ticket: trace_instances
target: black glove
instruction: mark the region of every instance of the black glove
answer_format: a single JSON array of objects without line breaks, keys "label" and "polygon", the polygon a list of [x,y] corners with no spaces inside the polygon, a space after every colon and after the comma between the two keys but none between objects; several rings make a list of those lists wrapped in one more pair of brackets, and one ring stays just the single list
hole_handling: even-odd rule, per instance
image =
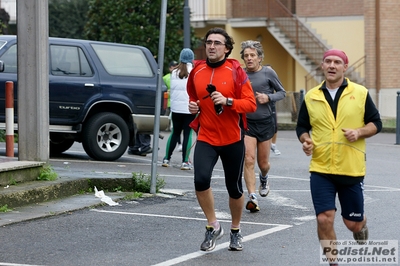
[{"label": "black glove", "polygon": [[[206,89],[209,94],[209,95],[205,97],[207,97],[211,95],[212,92],[216,91],[216,87],[212,84],[208,84]],[[216,104],[218,105],[214,105],[215,110],[217,115],[220,115],[223,111],[223,106],[220,104]]]}]

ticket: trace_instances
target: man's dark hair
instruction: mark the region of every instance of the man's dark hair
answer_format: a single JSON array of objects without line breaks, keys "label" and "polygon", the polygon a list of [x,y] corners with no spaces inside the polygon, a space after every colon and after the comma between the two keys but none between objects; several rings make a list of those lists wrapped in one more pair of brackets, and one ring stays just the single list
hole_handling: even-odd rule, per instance
[{"label": "man's dark hair", "polygon": [[206,34],[204,38],[204,47],[206,42],[209,35],[212,34],[219,34],[224,36],[225,38],[225,47],[229,49],[229,52],[225,54],[226,59],[231,53],[233,49],[233,44],[235,43],[232,37],[228,35],[226,31],[225,30],[221,28],[216,27],[211,29],[210,29]]}]

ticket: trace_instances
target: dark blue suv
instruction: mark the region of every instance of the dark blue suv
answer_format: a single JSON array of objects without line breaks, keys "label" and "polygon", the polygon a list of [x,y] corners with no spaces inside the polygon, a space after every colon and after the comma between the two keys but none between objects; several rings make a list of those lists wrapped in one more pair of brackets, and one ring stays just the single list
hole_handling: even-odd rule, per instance
[{"label": "dark blue suv", "polygon": [[[57,38],[49,38],[49,78],[50,150],[51,154],[59,154],[69,149],[75,141],[81,142],[87,154],[94,159],[109,161],[118,159],[124,154],[128,146],[134,144],[136,133],[153,133],[158,66],[152,54],[147,48],[139,46],[84,40]],[[14,81],[14,108],[15,120],[17,124],[17,100],[18,96],[17,83],[17,36],[0,35],[0,59],[4,64],[4,72],[0,73],[0,128],[5,128],[5,81]],[[162,90],[160,128],[165,130],[168,126],[168,117],[164,116],[167,102],[167,89],[163,83]]]}]

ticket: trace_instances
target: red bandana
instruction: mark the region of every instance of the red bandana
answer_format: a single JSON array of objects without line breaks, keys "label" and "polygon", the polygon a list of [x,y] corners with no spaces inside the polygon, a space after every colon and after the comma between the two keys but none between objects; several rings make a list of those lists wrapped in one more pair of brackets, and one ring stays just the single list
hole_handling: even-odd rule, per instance
[{"label": "red bandana", "polygon": [[326,57],[331,56],[337,56],[341,58],[345,64],[348,64],[348,58],[344,51],[339,50],[335,49],[331,49],[327,51],[326,51],[323,56],[323,61]]}]

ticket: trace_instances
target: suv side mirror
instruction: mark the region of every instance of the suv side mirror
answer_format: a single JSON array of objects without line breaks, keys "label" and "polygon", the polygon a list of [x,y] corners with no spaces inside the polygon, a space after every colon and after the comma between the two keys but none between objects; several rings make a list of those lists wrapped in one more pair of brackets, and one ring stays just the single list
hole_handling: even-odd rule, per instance
[{"label": "suv side mirror", "polygon": [[0,72],[4,72],[4,62],[0,60]]}]

